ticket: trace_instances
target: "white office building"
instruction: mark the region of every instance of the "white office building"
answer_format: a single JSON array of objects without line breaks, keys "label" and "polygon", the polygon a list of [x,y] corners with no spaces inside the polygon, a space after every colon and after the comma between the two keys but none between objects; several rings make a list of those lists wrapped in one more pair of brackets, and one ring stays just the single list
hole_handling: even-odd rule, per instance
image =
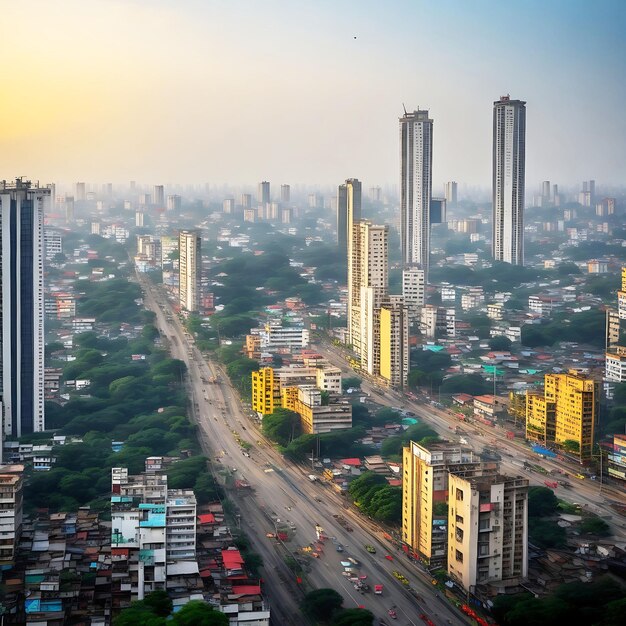
[{"label": "white office building", "polygon": [[179,233],[179,300],[181,309],[191,312],[198,311],[199,307],[201,280],[202,259],[201,258],[201,239],[199,231],[190,231],[184,230]]},{"label": "white office building", "polygon": [[425,272],[427,282],[430,250],[430,205],[432,194],[432,166],[433,120],[429,118],[428,111],[417,110],[412,113],[406,113],[399,119],[401,156],[400,197],[402,256],[404,264],[418,264]]}]

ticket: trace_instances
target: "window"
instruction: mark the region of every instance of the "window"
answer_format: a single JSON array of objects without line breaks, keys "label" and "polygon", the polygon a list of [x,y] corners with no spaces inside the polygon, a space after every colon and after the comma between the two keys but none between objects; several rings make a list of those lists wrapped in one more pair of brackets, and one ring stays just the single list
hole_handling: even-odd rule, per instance
[{"label": "window", "polygon": [[463,554],[461,551],[457,550],[455,552],[455,558],[457,562],[463,563]]}]

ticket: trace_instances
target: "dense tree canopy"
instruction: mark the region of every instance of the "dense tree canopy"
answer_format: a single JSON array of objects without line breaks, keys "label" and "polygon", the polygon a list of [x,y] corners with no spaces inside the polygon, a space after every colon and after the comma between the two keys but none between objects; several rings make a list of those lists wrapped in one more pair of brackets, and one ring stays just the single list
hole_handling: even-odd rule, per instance
[{"label": "dense tree canopy", "polygon": [[552,626],[556,624],[570,624],[574,626],[583,626],[591,624],[599,626],[621,626],[624,622],[624,613],[626,609],[625,588],[613,579],[604,577],[589,583],[576,582],[562,585],[552,594],[540,599],[527,593],[510,596],[505,594],[497,596],[494,601],[493,614],[499,625],[506,626]]},{"label": "dense tree canopy", "polygon": [[356,505],[369,515],[376,519],[387,522],[396,523],[401,520],[402,496],[402,491],[400,487],[391,487],[385,478],[370,471],[364,473],[350,483],[348,490]]},{"label": "dense tree canopy", "polygon": [[307,593],[301,604],[303,612],[312,619],[325,622],[329,621],[338,610],[342,608],[343,598],[335,589],[322,588]]},{"label": "dense tree canopy", "polygon": [[262,428],[264,435],[282,446],[286,446],[301,434],[302,430],[300,417],[298,413],[284,408],[278,408],[271,414],[264,416],[262,424]]}]

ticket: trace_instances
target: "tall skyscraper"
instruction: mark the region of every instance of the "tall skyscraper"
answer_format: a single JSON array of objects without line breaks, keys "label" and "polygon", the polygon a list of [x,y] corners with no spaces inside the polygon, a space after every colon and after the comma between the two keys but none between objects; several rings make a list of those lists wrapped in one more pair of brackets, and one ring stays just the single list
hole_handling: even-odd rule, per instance
[{"label": "tall skyscraper", "polygon": [[179,300],[181,309],[191,312],[198,311],[199,307],[201,280],[201,270],[202,266],[201,251],[201,237],[199,231],[195,230],[184,230],[179,233]]},{"label": "tall skyscraper", "polygon": [[388,226],[373,225],[368,221],[363,220],[353,225],[352,236],[352,252],[348,262],[348,341],[361,359],[361,368],[373,375],[378,374],[379,362],[379,325],[377,316],[383,297],[387,294],[388,286]]},{"label": "tall skyscraper", "polygon": [[65,219],[66,223],[70,224],[74,222],[75,214],[75,204],[73,196],[65,196]]},{"label": "tall skyscraper", "polygon": [[430,202],[432,194],[432,168],[433,122],[429,117],[428,111],[417,110],[412,113],[406,113],[399,119],[400,127],[401,168],[400,185],[400,198],[402,257],[405,264],[419,264],[424,269],[427,280],[430,251]]},{"label": "tall skyscraper", "polygon": [[77,182],[76,185],[76,200],[79,201],[84,201],[86,198],[86,184],[83,182]]},{"label": "tall skyscraper", "polygon": [[290,201],[290,185],[288,184],[282,184],[281,187],[281,202],[284,203],[289,203]]},{"label": "tall skyscraper", "polygon": [[2,271],[0,277],[1,283],[2,347],[0,369],[4,416],[3,429],[6,436],[14,437],[45,430],[44,407],[44,308],[43,273],[44,235],[43,231],[44,209],[50,198],[50,189],[33,188],[30,182],[17,179],[13,186],[1,181],[0,186],[0,218]]},{"label": "tall skyscraper", "polygon": [[164,187],[163,185],[153,185],[153,191],[152,198],[153,202],[157,207],[164,208],[165,204]]},{"label": "tall skyscraper", "polygon": [[494,103],[493,116],[493,171],[492,194],[493,204],[492,231],[492,255],[495,260],[507,262],[516,265],[524,265],[524,205],[525,183],[525,157],[526,103],[519,100],[511,100],[509,96],[504,96]]},{"label": "tall skyscraper", "polygon": [[168,211],[180,211],[182,206],[182,199],[180,195],[173,194],[175,195],[168,195],[166,199],[166,207]]},{"label": "tall skyscraper", "polygon": [[457,203],[457,181],[450,181],[445,183],[445,198],[448,204],[453,205]]},{"label": "tall skyscraper", "polygon": [[361,219],[361,210],[362,188],[361,182],[356,178],[346,179],[346,182],[338,187],[337,202],[337,230],[338,246],[340,254],[345,258],[350,258],[351,250],[351,242],[353,226]]},{"label": "tall skyscraper", "polygon": [[551,185],[550,181],[543,181],[542,186],[542,197],[541,195],[542,202],[542,206],[546,206],[550,203],[551,199]]},{"label": "tall skyscraper", "polygon": [[250,209],[252,205],[252,195],[250,194],[245,193],[241,195],[241,206],[245,209]]},{"label": "tall skyscraper", "polygon": [[436,198],[432,197],[430,204],[430,224],[439,224],[447,222],[447,202],[445,198]]},{"label": "tall skyscraper", "polygon": [[270,183],[267,181],[263,181],[259,183],[258,188],[257,200],[259,204],[265,205],[265,204],[270,202]]}]

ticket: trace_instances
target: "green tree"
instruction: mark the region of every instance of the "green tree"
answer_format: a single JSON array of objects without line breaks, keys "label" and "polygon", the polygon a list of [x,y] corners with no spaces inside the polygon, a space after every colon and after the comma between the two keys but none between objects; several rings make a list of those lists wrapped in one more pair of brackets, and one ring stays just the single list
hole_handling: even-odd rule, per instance
[{"label": "green tree", "polygon": [[529,539],[532,543],[541,548],[561,548],[566,546],[566,529],[559,527],[556,521],[534,518],[529,518]]},{"label": "green tree", "polygon": [[540,486],[531,486],[528,491],[528,513],[530,517],[547,517],[554,514],[558,509],[558,500],[553,490],[549,488]]},{"label": "green tree", "polygon": [[483,377],[477,374],[462,375],[452,376],[443,381],[439,391],[443,394],[447,394],[466,393],[472,395],[480,395],[491,392],[491,386]]},{"label": "green tree", "polygon": [[585,518],[580,525],[580,529],[582,533],[603,537],[609,536],[612,534],[609,526],[603,519],[594,516]]},{"label": "green tree", "polygon": [[113,621],[113,626],[163,626],[167,623],[165,617],[156,615],[142,600],[138,602],[133,602],[130,607],[123,610]]},{"label": "green tree", "polygon": [[310,592],[305,596],[301,604],[303,612],[312,619],[319,621],[326,622],[330,620],[333,616],[342,606],[343,602],[343,598],[335,589],[321,588]]},{"label": "green tree", "polygon": [[143,604],[157,616],[166,617],[170,614],[173,608],[173,602],[165,590],[155,590],[144,597]]},{"label": "green tree", "polygon": [[192,600],[184,605],[181,609],[172,616],[168,623],[177,626],[228,626],[229,622],[227,615],[216,610],[206,603],[199,600]]},{"label": "green tree", "polygon": [[345,391],[350,388],[360,389],[362,381],[359,377],[347,377],[342,379],[342,390]]},{"label": "green tree", "polygon": [[496,351],[509,351],[511,347],[512,343],[510,339],[503,335],[496,335],[489,340],[489,345],[491,350]]},{"label": "green tree", "polygon": [[565,450],[569,452],[575,453],[579,453],[580,451],[580,445],[578,441],[569,439],[564,441],[563,441],[562,445]]},{"label": "green tree", "polygon": [[283,446],[287,446],[290,442],[302,433],[300,416],[293,411],[282,408],[278,408],[271,414],[264,416],[262,423],[262,430],[265,436]]}]

